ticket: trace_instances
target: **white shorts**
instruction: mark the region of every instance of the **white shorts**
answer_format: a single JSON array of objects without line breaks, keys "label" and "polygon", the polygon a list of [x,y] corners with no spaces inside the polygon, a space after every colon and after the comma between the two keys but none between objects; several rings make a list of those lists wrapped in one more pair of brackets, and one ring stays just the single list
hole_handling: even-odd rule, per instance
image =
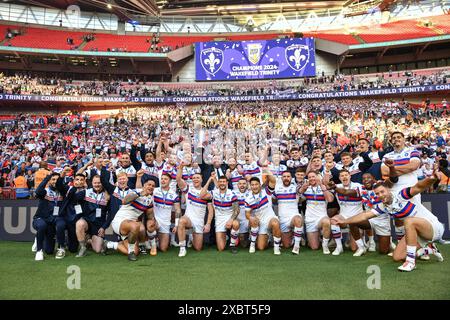
[{"label": "white shorts", "polygon": [[215,218],[215,232],[225,232],[227,231],[226,227],[226,223],[230,220],[231,216],[232,215],[216,215]]},{"label": "white shorts", "polygon": [[239,228],[239,232],[240,234],[249,233],[249,222],[245,217],[244,219],[240,220],[242,219],[239,220],[240,225]]},{"label": "white shorts", "polygon": [[306,231],[307,233],[318,232],[319,230],[319,225],[320,221],[324,218],[328,218],[328,216],[317,217],[315,216],[311,217],[305,216],[305,221]]},{"label": "white shorts", "polygon": [[269,234],[269,225],[270,221],[274,218],[278,220],[278,217],[275,215],[265,215],[261,217],[257,217],[259,218],[259,230],[258,234]]},{"label": "white shorts", "polygon": [[368,220],[371,226],[375,233],[379,236],[391,236],[391,228],[390,219],[385,219],[387,218],[382,216],[380,217],[375,217]]},{"label": "white shorts", "polygon": [[192,228],[194,233],[203,234],[203,229],[205,224],[203,218],[200,218],[195,216],[191,216],[188,214],[184,215],[191,220]]},{"label": "white shorts", "polygon": [[296,213],[291,215],[283,217],[279,217],[280,221],[280,225],[281,231],[282,233],[286,233],[290,232],[292,228],[291,227],[292,220],[295,216],[299,216],[301,219],[301,215],[298,213]]},{"label": "white shorts", "polygon": [[166,234],[171,233],[171,229],[170,228],[171,224],[170,220],[164,219],[155,215],[155,219],[157,223],[159,228],[158,231],[160,233]]},{"label": "white shorts", "polygon": [[436,220],[433,221],[427,220],[431,225],[433,230],[433,237],[432,241],[424,239],[419,236],[418,237],[418,243],[423,247],[425,247],[428,243],[441,240],[445,230],[444,224],[443,224],[436,219]]},{"label": "white shorts", "polygon": [[111,225],[111,226],[114,232],[115,233],[120,236],[122,240],[126,240],[124,239],[128,236],[120,234],[120,227],[123,221],[129,220],[130,219],[122,218],[116,218],[116,217],[112,220]]}]

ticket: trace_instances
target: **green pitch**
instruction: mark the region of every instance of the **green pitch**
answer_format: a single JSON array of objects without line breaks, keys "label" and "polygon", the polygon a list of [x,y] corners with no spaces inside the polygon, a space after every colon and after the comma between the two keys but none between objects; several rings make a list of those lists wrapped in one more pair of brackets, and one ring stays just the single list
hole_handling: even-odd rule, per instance
[{"label": "green pitch", "polygon": [[[301,299],[450,299],[450,246],[443,245],[439,246],[446,260],[439,264],[433,256],[430,261],[418,261],[416,270],[410,273],[402,273],[396,270],[399,263],[393,262],[390,257],[372,253],[360,258],[354,258],[349,250],[340,256],[324,256],[321,251],[312,251],[303,247],[299,256],[294,256],[288,251],[284,250],[281,256],[274,256],[271,249],[251,255],[245,250],[241,250],[236,256],[227,251],[219,254],[214,248],[208,248],[199,253],[189,249],[186,258],[177,258],[178,249],[172,249],[167,253],[159,253],[157,257],[141,256],[137,262],[129,262],[126,257],[115,253],[106,256],[102,256],[89,252],[88,256],[80,259],[69,253],[63,260],[57,260],[52,256],[46,256],[44,262],[35,262],[30,243],[0,242],[0,299]],[[81,289],[68,290],[67,285],[68,274],[66,269],[72,265],[79,266],[81,274]],[[381,289],[367,289],[367,280],[372,274],[367,273],[367,268],[372,265],[380,266],[381,274]]]}]

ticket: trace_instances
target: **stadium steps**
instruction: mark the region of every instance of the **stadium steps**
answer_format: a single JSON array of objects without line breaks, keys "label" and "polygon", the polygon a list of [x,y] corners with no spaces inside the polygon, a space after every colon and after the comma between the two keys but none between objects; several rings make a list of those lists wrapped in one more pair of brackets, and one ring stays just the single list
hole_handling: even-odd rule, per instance
[{"label": "stadium steps", "polygon": [[83,48],[87,45],[88,41],[84,40],[83,41],[78,47],[77,50],[83,50]]},{"label": "stadium steps", "polygon": [[363,44],[367,43],[356,33],[352,33],[351,35],[360,43]]},{"label": "stadium steps", "polygon": [[428,27],[432,30],[437,34],[440,35],[444,35],[447,33],[444,30],[439,28],[435,26],[430,26],[432,27]]}]

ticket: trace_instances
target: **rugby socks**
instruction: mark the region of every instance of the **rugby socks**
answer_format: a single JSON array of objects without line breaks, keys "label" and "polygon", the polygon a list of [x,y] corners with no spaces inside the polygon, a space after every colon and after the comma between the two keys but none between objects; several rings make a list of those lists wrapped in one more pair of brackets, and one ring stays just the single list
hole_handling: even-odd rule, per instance
[{"label": "rugby socks", "polygon": [[[171,231],[170,232],[170,239],[172,240],[170,240],[172,243],[176,243],[176,234]],[[171,224],[170,229],[170,230],[174,230],[173,229],[175,226],[175,224]]]},{"label": "rugby socks", "polygon": [[156,231],[150,232],[147,231],[147,235],[149,239],[150,245],[151,248],[155,246],[156,246],[156,233],[157,235]]},{"label": "rugby socks", "polygon": [[118,247],[118,242],[108,241],[106,247],[107,245],[107,249],[113,249],[113,250],[117,251]]},{"label": "rugby socks", "polygon": [[301,227],[294,227],[293,236],[294,234],[294,246],[299,248],[301,240],[303,233],[303,228]]},{"label": "rugby socks", "polygon": [[363,240],[362,239],[361,237],[360,239],[356,240],[356,245],[357,243],[358,248],[363,249],[365,249],[365,245]]},{"label": "rugby socks", "polygon": [[182,240],[184,241],[179,241],[179,245],[181,249],[181,247],[186,247],[186,240]]},{"label": "rugby socks", "polygon": [[83,241],[79,241],[80,247],[86,248],[86,242],[84,239]]},{"label": "rugby socks", "polygon": [[406,261],[411,263],[415,264],[416,246],[411,246],[407,245],[407,250]]},{"label": "rugby socks", "polygon": [[395,232],[397,237],[397,241],[400,241],[402,239],[405,234],[405,230],[404,226],[400,226],[400,227],[395,226]]},{"label": "rugby socks", "polygon": [[324,247],[328,247],[328,244],[330,239],[323,238],[322,242],[322,246]]},{"label": "rugby socks", "polygon": [[135,243],[128,243],[128,254],[133,253],[134,253]]},{"label": "rugby socks", "polygon": [[251,227],[251,242],[254,244],[256,241],[258,235],[259,229],[259,227]]},{"label": "rugby socks", "polygon": [[337,249],[343,250],[342,249],[342,235],[340,227],[337,225],[331,225],[331,230],[332,236],[334,239],[336,243]]},{"label": "rugby socks", "polygon": [[273,236],[275,237],[273,237],[274,245],[274,249],[279,249],[280,247],[281,242],[281,238]]},{"label": "rugby socks", "polygon": [[231,238],[230,241],[230,246],[234,247],[235,245],[236,247],[236,243],[238,239],[239,231],[240,230],[236,230],[232,229],[230,233]]}]

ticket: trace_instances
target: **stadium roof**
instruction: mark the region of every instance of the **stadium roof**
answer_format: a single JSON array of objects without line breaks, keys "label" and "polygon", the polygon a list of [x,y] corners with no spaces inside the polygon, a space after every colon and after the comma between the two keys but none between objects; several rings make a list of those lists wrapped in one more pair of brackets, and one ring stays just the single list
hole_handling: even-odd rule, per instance
[{"label": "stadium roof", "polygon": [[16,4],[29,5],[49,8],[66,9],[72,5],[77,5],[81,11],[100,12],[112,13],[118,16],[120,20],[127,21],[139,20],[139,17],[147,16],[172,16],[177,15],[188,16],[222,15],[227,15],[231,16],[236,15],[275,13],[297,12],[315,10],[341,9],[345,7],[356,13],[366,12],[371,9],[378,8],[382,10],[397,0],[310,0],[304,1],[282,0],[193,0],[56,0],[52,1],[38,0],[2,0],[5,2]]}]

